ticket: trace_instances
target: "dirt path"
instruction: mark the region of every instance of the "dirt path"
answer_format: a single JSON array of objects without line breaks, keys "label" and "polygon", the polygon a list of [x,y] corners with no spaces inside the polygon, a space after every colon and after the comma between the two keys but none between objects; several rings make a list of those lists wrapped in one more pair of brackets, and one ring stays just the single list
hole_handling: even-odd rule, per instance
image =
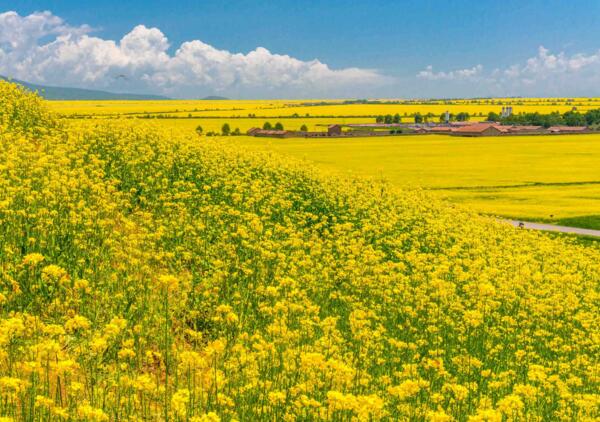
[{"label": "dirt path", "polygon": [[527,229],[568,233],[597,237],[600,237],[600,230],[589,229],[573,227],[565,226],[561,226],[549,224],[537,223],[515,220],[503,220],[509,223],[515,227],[519,227]]}]

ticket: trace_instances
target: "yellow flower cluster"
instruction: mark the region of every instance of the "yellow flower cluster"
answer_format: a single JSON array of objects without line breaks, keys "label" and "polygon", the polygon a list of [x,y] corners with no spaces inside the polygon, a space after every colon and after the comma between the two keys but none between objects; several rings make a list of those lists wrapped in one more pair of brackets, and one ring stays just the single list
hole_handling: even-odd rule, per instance
[{"label": "yellow flower cluster", "polygon": [[[429,420],[433,421],[596,420],[600,417],[600,250],[512,228],[437,201],[420,191],[399,191],[381,183],[327,177],[302,163],[239,149],[219,139],[202,142],[129,124],[80,128],[48,124],[43,131],[23,131],[3,117],[0,144],[0,420],[64,420],[87,421],[128,420],[222,421],[263,420]],[[36,99],[9,84],[0,82],[0,108],[20,110],[20,121],[52,122]]]}]

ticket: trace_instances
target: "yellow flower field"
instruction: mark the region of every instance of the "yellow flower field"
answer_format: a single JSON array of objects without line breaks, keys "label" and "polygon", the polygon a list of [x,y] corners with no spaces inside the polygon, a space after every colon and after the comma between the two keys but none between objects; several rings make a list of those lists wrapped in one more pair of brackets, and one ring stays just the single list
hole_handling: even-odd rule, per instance
[{"label": "yellow flower field", "polygon": [[73,421],[146,420],[201,421],[308,420],[361,421],[396,420],[463,421],[544,420],[589,421],[600,419],[600,249],[513,228],[439,200],[426,192],[356,177],[332,176],[326,171],[272,152],[243,148],[230,140],[184,135],[139,121],[110,121],[85,127],[55,118],[38,98],[0,81],[0,421],[68,420]]},{"label": "yellow flower field", "polygon": [[[550,222],[581,227],[600,228],[600,182],[597,162],[600,158],[600,136],[595,135],[527,136],[504,138],[471,139],[442,136],[413,136],[335,140],[310,139],[226,138],[231,142],[255,149],[273,151],[317,163],[321,169],[344,174],[348,172],[387,180],[401,187],[416,186],[431,190],[433,194],[483,213],[511,218]],[[73,127],[90,128],[105,120],[142,120],[146,126],[168,132],[169,136],[190,136],[201,126],[204,133],[213,132],[219,133],[226,122],[232,130],[239,129],[242,134],[254,127],[262,127],[265,122],[282,124],[286,130],[299,130],[303,124],[311,131],[324,131],[327,125],[374,122],[373,117],[348,117],[354,115],[400,114],[404,122],[411,122],[413,112],[440,114],[446,110],[454,112],[469,111],[473,121],[484,119],[490,111],[499,112],[502,106],[512,105],[514,111],[563,112],[576,107],[581,111],[600,108],[600,98],[499,98],[465,100],[405,101],[400,104],[344,104],[342,100],[328,100],[324,106],[319,100],[180,100],[154,101],[54,101],[47,104],[66,117]],[[317,105],[302,106],[309,102]]]},{"label": "yellow flower field", "polygon": [[[559,98],[512,98],[496,99],[452,100],[384,100],[379,104],[345,104],[343,100],[184,100],[134,101],[107,100],[103,101],[50,101],[49,105],[51,109],[65,116],[126,117],[154,116],[159,115],[185,118],[190,117],[246,117],[250,114],[260,117],[300,116],[322,116],[341,117],[372,116],[398,113],[405,117],[417,112],[423,114],[432,113],[439,116],[447,110],[452,113],[467,112],[474,116],[474,120],[484,117],[491,111],[499,113],[503,106],[512,106],[515,113],[524,112],[532,112],[549,113],[555,111],[563,113],[576,107],[581,112],[600,107],[600,98],[575,98],[571,99]],[[389,101],[399,101],[395,105]]]},{"label": "yellow flower field", "polygon": [[[387,180],[401,187],[420,187],[428,189],[435,195],[487,214],[524,219],[558,222],[570,225],[568,219],[596,218],[595,227],[600,227],[600,134],[584,135],[534,136],[471,138],[460,138],[440,135],[339,139],[301,139],[235,138],[232,142],[252,149],[270,151],[311,161],[330,173],[352,174]],[[575,225],[584,223],[577,221]]]}]

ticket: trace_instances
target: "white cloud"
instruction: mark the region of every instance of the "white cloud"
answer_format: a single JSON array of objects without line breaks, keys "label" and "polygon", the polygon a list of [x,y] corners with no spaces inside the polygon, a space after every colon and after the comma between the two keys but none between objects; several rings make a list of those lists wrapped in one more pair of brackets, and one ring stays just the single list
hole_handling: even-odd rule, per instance
[{"label": "white cloud", "polygon": [[450,71],[448,72],[439,71],[441,72],[434,72],[433,66],[429,65],[423,70],[418,73],[417,77],[421,79],[434,80],[463,80],[472,78],[476,77],[481,74],[483,70],[483,66],[479,64],[471,68]]},{"label": "white cloud", "polygon": [[446,72],[442,71],[434,72],[432,66],[428,66],[423,70],[417,73],[417,78],[433,81],[466,81],[472,83],[472,90],[461,95],[512,95],[553,96],[590,96],[600,94],[600,50],[591,54],[578,53],[570,56],[563,52],[554,54],[544,47],[540,46],[536,55],[529,58],[523,62],[514,64],[485,73],[481,64],[468,69]]},{"label": "white cloud", "polygon": [[36,13],[23,17],[14,12],[0,13],[0,74],[32,82],[137,92],[147,91],[160,92],[176,96],[203,95],[214,92],[231,93],[242,96],[289,96],[318,97],[340,95],[362,95],[375,87],[389,83],[391,79],[374,70],[358,68],[333,69],[318,60],[304,61],[285,55],[275,54],[260,46],[247,54],[235,53],[218,49],[199,40],[194,40],[182,43],[171,56],[168,51],[170,46],[167,37],[157,28],[148,28],[140,24],[118,41],[104,39],[89,35],[92,31],[89,26],[72,27],[50,12]]}]

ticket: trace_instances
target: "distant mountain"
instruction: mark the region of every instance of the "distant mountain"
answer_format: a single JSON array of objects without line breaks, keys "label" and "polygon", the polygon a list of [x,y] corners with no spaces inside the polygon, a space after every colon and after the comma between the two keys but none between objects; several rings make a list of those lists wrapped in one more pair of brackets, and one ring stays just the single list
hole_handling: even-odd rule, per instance
[{"label": "distant mountain", "polygon": [[10,79],[0,75],[0,79],[8,80],[12,82],[17,83],[32,91],[36,91],[40,96],[48,100],[164,100],[169,98],[164,96],[139,94],[121,93],[114,93],[105,91],[65,87],[47,86],[29,83],[15,79]]},{"label": "distant mountain", "polygon": [[228,100],[230,99],[225,97],[219,96],[208,96],[201,99],[204,100]]}]

